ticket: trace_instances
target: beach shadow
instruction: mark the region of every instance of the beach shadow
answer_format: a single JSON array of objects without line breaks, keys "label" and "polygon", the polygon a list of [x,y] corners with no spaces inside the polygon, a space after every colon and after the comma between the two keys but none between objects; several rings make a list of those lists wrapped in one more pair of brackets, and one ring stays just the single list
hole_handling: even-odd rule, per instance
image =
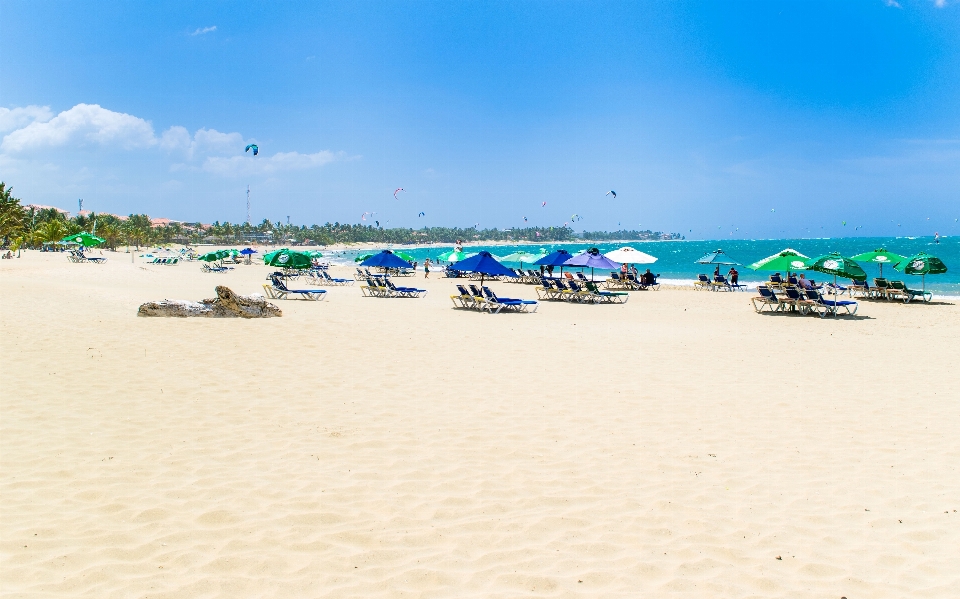
[{"label": "beach shadow", "polygon": [[[802,314],[799,312],[781,312],[766,311],[758,313],[758,315],[784,317],[809,318],[814,318],[821,319],[818,315],[809,313],[807,314]],[[853,315],[845,314],[841,314],[835,317],[831,315],[824,316],[822,320],[831,319],[849,321],[875,320],[875,318],[871,316],[858,314]]]}]

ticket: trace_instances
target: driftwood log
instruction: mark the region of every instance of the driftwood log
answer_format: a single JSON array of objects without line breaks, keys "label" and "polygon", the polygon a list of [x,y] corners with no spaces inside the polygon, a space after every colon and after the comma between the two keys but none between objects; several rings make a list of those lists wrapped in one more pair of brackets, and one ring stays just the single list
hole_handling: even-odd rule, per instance
[{"label": "driftwood log", "polygon": [[148,302],[141,305],[138,310],[138,317],[165,317],[258,318],[281,317],[282,313],[279,307],[267,301],[262,296],[239,296],[225,286],[216,286],[217,297],[194,302],[179,300],[165,300],[157,302]]}]

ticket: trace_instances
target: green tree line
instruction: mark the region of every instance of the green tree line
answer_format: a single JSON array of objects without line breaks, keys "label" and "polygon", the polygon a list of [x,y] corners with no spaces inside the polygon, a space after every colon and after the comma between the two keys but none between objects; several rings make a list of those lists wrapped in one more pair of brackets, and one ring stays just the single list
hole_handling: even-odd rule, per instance
[{"label": "green tree line", "polygon": [[[148,246],[175,243],[187,244],[210,243],[229,245],[255,243],[322,245],[371,242],[391,244],[454,243],[458,241],[520,241],[561,242],[619,240],[650,240],[664,238],[662,232],[627,230],[613,232],[597,231],[577,234],[569,227],[532,227],[512,229],[485,229],[452,227],[386,228],[371,225],[331,223],[320,225],[291,225],[265,220],[258,224],[217,222],[205,227],[199,223],[176,223],[154,227],[149,216],[142,214],[130,214],[125,220],[110,214],[79,215],[71,218],[58,210],[25,208],[4,182],[0,182],[0,242],[3,248],[41,248],[45,242],[57,242],[67,235],[82,231],[93,232],[104,239],[106,248],[114,249],[121,245]],[[675,234],[668,234],[667,238],[681,238]]]}]

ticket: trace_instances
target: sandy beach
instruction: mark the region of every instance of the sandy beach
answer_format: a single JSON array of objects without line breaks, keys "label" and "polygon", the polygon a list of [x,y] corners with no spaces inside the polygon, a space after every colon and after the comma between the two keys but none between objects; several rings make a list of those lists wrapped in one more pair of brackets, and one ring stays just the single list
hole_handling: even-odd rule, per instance
[{"label": "sandy beach", "polygon": [[[430,293],[423,299],[364,299],[357,287],[330,288],[325,302],[277,301],[284,317],[264,320],[136,318],[138,305],[148,300],[212,298],[216,284],[243,294],[262,292],[266,266],[240,266],[225,275],[203,274],[198,262],[166,267],[130,262],[129,254],[106,252],[107,264],[69,264],[64,255],[27,252],[24,258],[0,262],[0,330],[4,343],[0,372],[0,590],[4,597],[424,597],[743,597],[954,598],[960,595],[960,306],[951,300],[924,305],[863,301],[856,319],[755,315],[747,293],[635,292],[625,306],[542,303],[537,314],[483,314],[452,309],[453,280],[416,278]],[[502,295],[536,298],[533,286],[493,283]]]}]

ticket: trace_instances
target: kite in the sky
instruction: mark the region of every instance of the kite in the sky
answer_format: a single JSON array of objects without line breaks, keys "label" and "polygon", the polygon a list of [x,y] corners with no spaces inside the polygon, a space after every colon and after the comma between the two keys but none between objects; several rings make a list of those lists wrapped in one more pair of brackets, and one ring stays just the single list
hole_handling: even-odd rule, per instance
[{"label": "kite in the sky", "polygon": [[377,219],[377,221],[375,221],[376,226],[379,227],[380,227],[380,223]]},{"label": "kite in the sky", "polygon": [[614,200],[615,198],[616,200],[617,195],[615,191],[611,190],[604,195],[612,195]]},{"label": "kite in the sky", "polygon": [[523,218],[524,222],[528,222],[528,221],[527,217],[524,216]]},{"label": "kite in the sky", "polygon": [[543,201],[541,207],[545,207],[547,204],[547,202],[545,201]]},{"label": "kite in the sky", "polygon": [[846,226],[847,222],[846,221],[842,221],[842,225],[845,226]]},{"label": "kite in the sky", "polygon": [[245,152],[250,151],[252,148],[253,156],[257,156],[259,151],[259,147],[255,144],[250,144],[245,147]]},{"label": "kite in the sky", "polygon": [[771,212],[775,212],[775,209],[773,208],[771,208]]},{"label": "kite in the sky", "polygon": [[398,200],[397,193],[401,191],[406,191],[402,188],[397,188],[394,192],[393,194],[396,200]]},{"label": "kite in the sky", "polygon": [[421,211],[420,213],[419,211],[418,218],[421,217],[425,216],[425,212]]},{"label": "kite in the sky", "polygon": [[372,217],[377,212],[364,212],[361,218],[364,222],[366,220],[366,216],[369,215]]}]

